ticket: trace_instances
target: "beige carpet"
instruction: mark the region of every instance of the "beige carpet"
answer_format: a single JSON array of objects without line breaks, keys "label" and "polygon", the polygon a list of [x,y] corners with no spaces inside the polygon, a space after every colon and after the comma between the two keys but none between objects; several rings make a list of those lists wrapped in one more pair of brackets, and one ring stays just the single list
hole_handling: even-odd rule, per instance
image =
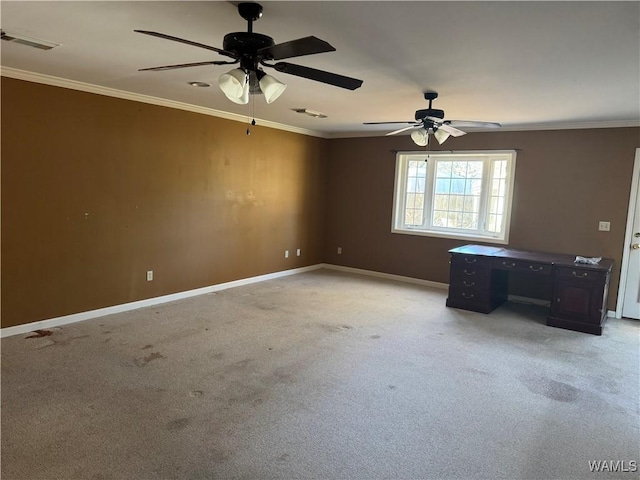
[{"label": "beige carpet", "polygon": [[[639,462],[640,323],[611,319],[601,337],[544,326],[545,308],[507,303],[488,316],[444,307],[447,291],[328,270],[318,270],[62,327],[45,336],[21,335],[2,339],[2,479],[311,479],[402,479],[639,478],[632,462]],[[618,472],[591,473],[589,461],[617,462]]]}]

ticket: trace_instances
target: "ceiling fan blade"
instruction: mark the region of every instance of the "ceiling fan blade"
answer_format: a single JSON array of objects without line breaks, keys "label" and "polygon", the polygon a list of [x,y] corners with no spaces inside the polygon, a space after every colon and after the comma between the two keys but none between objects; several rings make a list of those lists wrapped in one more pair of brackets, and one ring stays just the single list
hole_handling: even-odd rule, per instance
[{"label": "ceiling fan blade", "polygon": [[401,121],[381,122],[364,122],[363,125],[372,125],[391,124],[416,124],[415,120],[413,121]]},{"label": "ceiling fan blade", "polygon": [[306,37],[290,41],[259,49],[257,53],[264,56],[267,60],[278,60],[295,57],[328,52],[335,51],[335,48],[325,41],[313,36]]},{"label": "ceiling fan blade", "polygon": [[358,88],[362,85],[363,81],[361,80],[303,66],[284,62],[280,62],[273,65],[263,65],[275,68],[277,71],[332,85],[350,90],[354,90]]},{"label": "ceiling fan blade", "polygon": [[502,124],[494,122],[471,121],[463,120],[448,120],[443,123],[456,127],[465,128],[465,127],[474,128],[500,128]]},{"label": "ceiling fan blade", "polygon": [[232,58],[236,58],[236,55],[230,52],[214,47],[203,44],[180,38],[164,34],[158,32],[142,30],[135,30],[133,31],[139,33],[182,43],[189,45],[198,47],[214,51],[218,53]]},{"label": "ceiling fan blade", "polygon": [[385,134],[387,136],[393,135],[404,132],[405,131],[416,128],[417,127],[422,127],[422,124],[416,124],[405,127]]},{"label": "ceiling fan blade", "polygon": [[449,125],[450,124],[443,123],[436,126],[438,130],[442,130],[446,132],[452,136],[457,137],[467,134],[463,131]]},{"label": "ceiling fan blade", "polygon": [[232,64],[238,62],[226,62],[210,61],[205,62],[201,62],[182,64],[153,67],[140,69],[137,71],[162,71],[167,70],[178,69],[188,67],[200,66],[209,65]]}]

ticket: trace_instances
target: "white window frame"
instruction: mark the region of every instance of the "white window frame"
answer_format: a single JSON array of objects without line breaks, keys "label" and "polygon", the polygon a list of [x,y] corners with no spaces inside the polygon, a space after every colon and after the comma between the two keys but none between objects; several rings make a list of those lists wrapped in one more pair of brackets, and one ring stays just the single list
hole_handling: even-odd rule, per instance
[{"label": "white window frame", "polygon": [[[449,151],[435,152],[415,151],[397,152],[396,160],[395,184],[391,231],[394,233],[479,241],[500,244],[508,244],[510,227],[516,159],[516,150],[492,150],[490,151]],[[439,227],[432,224],[434,198],[436,165],[438,161],[455,160],[479,160],[483,160],[482,190],[480,197],[479,225],[477,230],[456,229],[449,227]],[[427,161],[422,225],[405,225],[405,216],[407,193],[407,178],[409,161],[419,159]],[[489,184],[493,163],[499,160],[507,160],[505,201],[503,213],[501,232],[497,233],[489,232],[486,227],[486,223],[489,216],[487,207],[490,195]]]}]

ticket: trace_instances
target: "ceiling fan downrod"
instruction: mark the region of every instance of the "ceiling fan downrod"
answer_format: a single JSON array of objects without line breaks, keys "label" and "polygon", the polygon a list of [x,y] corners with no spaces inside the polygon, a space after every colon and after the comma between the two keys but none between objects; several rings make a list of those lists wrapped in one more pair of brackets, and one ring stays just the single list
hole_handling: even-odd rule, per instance
[{"label": "ceiling fan downrod", "polygon": [[253,33],[253,22],[257,20],[261,17],[263,12],[263,8],[260,4],[253,2],[243,2],[238,5],[238,11],[241,17],[245,19],[248,23],[248,33]]}]

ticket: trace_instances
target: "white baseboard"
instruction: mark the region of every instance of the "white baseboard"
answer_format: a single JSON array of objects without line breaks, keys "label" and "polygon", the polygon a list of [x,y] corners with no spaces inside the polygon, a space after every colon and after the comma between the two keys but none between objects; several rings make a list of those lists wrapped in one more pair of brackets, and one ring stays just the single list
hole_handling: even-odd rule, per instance
[{"label": "white baseboard", "polygon": [[264,281],[322,268],[324,264],[315,265],[287,270],[238,280],[191,290],[108,307],[29,323],[0,329],[0,338],[32,332],[36,330],[56,327],[112,314],[119,313],[201,295],[236,287]]},{"label": "white baseboard", "polygon": [[324,268],[341,271],[358,274],[393,280],[425,286],[441,289],[448,289],[448,284],[409,277],[361,269],[331,264],[323,264]]}]

